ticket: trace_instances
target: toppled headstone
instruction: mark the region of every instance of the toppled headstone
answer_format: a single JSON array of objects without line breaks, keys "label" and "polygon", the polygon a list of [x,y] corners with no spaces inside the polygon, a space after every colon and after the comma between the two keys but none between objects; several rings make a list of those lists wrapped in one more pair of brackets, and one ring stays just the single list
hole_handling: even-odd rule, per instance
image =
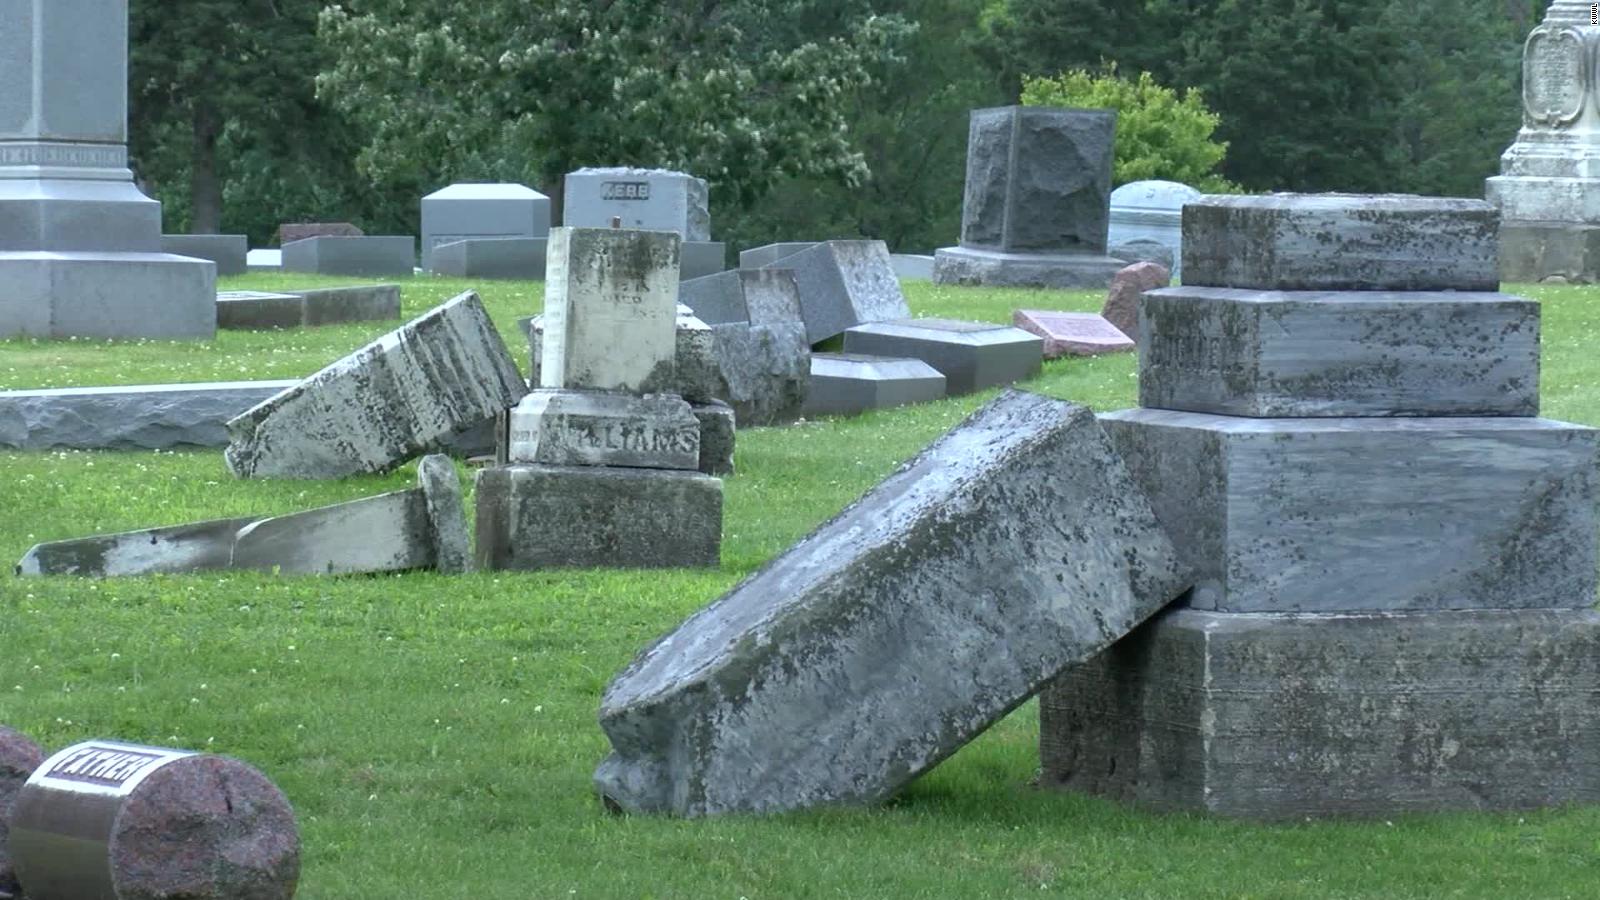
[{"label": "toppled headstone", "polygon": [[259,516],[224,519],[38,544],[27,551],[15,570],[18,575],[70,575],[97,577],[155,574],[179,574],[229,567],[234,539],[240,529],[256,521]]},{"label": "toppled headstone", "polygon": [[814,247],[817,242],[778,242],[740,251],[739,263],[741,269],[757,269],[766,267],[796,253]]},{"label": "toppled headstone", "polygon": [[638,394],[670,390],[674,379],[679,251],[678,236],[663,232],[590,228],[553,228],[543,322],[543,349],[539,370],[539,387],[562,389],[615,390]]},{"label": "toppled headstone", "polygon": [[18,879],[27,896],[34,899],[99,898],[106,900],[147,900],[182,897],[188,900],[291,900],[299,878],[299,838],[293,811],[283,793],[255,768],[232,758],[106,741],[90,741],[68,747],[43,762],[26,783],[16,801],[10,846]]},{"label": "toppled headstone", "polygon": [[809,343],[815,344],[841,334],[850,327],[871,322],[910,317],[910,312],[883,241],[828,241],[779,260],[772,266],[793,270]]},{"label": "toppled headstone", "polygon": [[836,353],[816,353],[811,356],[811,372],[802,412],[807,415],[832,414],[849,414],[941,399],[946,395],[945,376],[922,360]]},{"label": "toppled headstone", "polygon": [[538,389],[527,395],[509,414],[509,462],[554,465],[624,466],[667,469],[697,469],[700,455],[700,426],[688,402],[674,395],[648,395],[640,397],[617,393]]},{"label": "toppled headstone", "polygon": [[734,473],[734,460],[736,417],[735,411],[725,403],[719,401],[706,404],[693,404],[692,411],[699,424],[699,447],[698,470],[704,474],[718,476],[728,475]]},{"label": "toppled headstone", "polygon": [[768,324],[729,323],[712,326],[721,386],[718,396],[734,408],[740,427],[781,424],[792,421],[801,415],[809,395],[812,369],[812,354],[803,323],[797,322]]},{"label": "toppled headstone", "polygon": [[254,329],[307,327],[346,322],[398,319],[401,314],[400,288],[395,284],[376,284],[289,291],[278,293],[249,291],[219,292],[217,296],[217,319],[219,329]]},{"label": "toppled headstone", "polygon": [[307,238],[284,244],[281,250],[281,267],[283,271],[328,275],[372,276],[412,276],[416,262],[415,237],[388,235],[383,236],[341,237],[320,236]]},{"label": "toppled headstone", "polygon": [[226,452],[228,467],[239,477],[334,478],[356,473],[388,471],[450,436],[503,412],[522,398],[528,389],[475,292],[459,295],[228,422],[232,442]]},{"label": "toppled headstone", "polygon": [[0,447],[29,450],[70,449],[171,449],[181,447],[224,447],[228,442],[225,422],[298,382],[292,380],[50,389],[0,392]]},{"label": "toppled headstone", "polygon": [[761,270],[734,270],[685,280],[680,284],[679,302],[691,309],[697,318],[709,325],[733,322],[748,322],[749,314],[745,299],[744,276],[750,271]]},{"label": "toppled headstone", "polygon": [[1135,346],[1133,339],[1102,316],[1094,313],[1066,312],[1043,310],[1017,310],[1012,314],[1015,326],[1043,339],[1042,355],[1046,359],[1055,359],[1064,356],[1084,356],[1132,350]]},{"label": "toppled headstone", "polygon": [[[544,239],[550,229],[551,203],[548,197],[524,185],[512,183],[456,183],[424,196],[420,201],[422,240],[422,269],[439,272],[433,263],[435,250],[443,244],[481,238]],[[544,277],[542,271],[535,278]]]},{"label": "toppled headstone", "polygon": [[20,890],[8,850],[8,836],[16,799],[28,777],[45,759],[40,747],[21,733],[0,724],[0,897],[18,894]]},{"label": "toppled headstone", "polygon": [[608,805],[621,810],[694,816],[880,801],[948,756],[1025,700],[1064,667],[1087,659],[1176,597],[1188,584],[1175,552],[1087,408],[1012,390],[980,410],[835,518],[644,652],[609,685],[602,702],[601,723],[615,751],[596,771],[596,785]]},{"label": "toppled headstone", "polygon": [[846,353],[920,359],[944,375],[948,394],[957,395],[1027,379],[1039,373],[1042,360],[1042,342],[1039,337],[1012,326],[936,318],[922,318],[876,322],[853,327],[845,331],[843,348]]},{"label": "toppled headstone", "polygon": [[1142,294],[1148,291],[1167,287],[1171,282],[1171,273],[1167,268],[1152,262],[1138,262],[1121,269],[1114,275],[1100,315],[1135,343],[1139,340],[1139,301]]}]

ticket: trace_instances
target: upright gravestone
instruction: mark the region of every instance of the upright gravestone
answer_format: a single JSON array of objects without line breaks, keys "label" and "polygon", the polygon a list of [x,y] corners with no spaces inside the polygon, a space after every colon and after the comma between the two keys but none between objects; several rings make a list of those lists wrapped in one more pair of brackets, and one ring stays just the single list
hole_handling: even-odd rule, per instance
[{"label": "upright gravestone", "polygon": [[1600,59],[1596,48],[1600,30],[1592,3],[1558,0],[1549,6],[1543,22],[1532,30],[1525,43],[1523,62],[1523,123],[1515,141],[1501,157],[1501,174],[1486,180],[1486,197],[1502,211],[1500,270],[1504,281],[1529,282],[1553,279],[1577,282],[1600,281],[1600,103],[1593,74]]},{"label": "upright gravestone", "polygon": [[971,112],[961,246],[937,250],[932,279],[939,283],[1066,288],[1105,287],[1122,263],[1106,255],[1115,111],[1003,106]]},{"label": "upright gravestone", "polygon": [[[546,239],[550,228],[550,202],[548,197],[523,185],[500,183],[457,183],[429,194],[421,199],[422,245],[422,269],[432,271],[433,251],[440,245],[471,239],[496,238]],[[465,272],[469,277],[477,273]]]},{"label": "upright gravestone", "polygon": [[1183,183],[1159,180],[1147,180],[1124,184],[1110,193],[1109,253],[1130,263],[1142,260],[1148,255],[1140,243],[1154,243],[1170,252],[1173,264],[1170,268],[1173,277],[1181,277],[1181,214],[1183,205],[1201,196],[1201,192]]},{"label": "upright gravestone", "polygon": [[126,162],[128,0],[54,0],[0,5],[0,337],[209,338],[215,334],[215,263],[163,253],[160,204],[138,191]]},{"label": "upright gravestone", "polygon": [[711,240],[708,186],[703,179],[678,171],[621,167],[579,169],[566,175],[563,191],[563,224],[569,227],[608,228],[616,218],[624,229],[671,231],[681,236],[679,275],[684,281],[725,270],[725,244]]}]

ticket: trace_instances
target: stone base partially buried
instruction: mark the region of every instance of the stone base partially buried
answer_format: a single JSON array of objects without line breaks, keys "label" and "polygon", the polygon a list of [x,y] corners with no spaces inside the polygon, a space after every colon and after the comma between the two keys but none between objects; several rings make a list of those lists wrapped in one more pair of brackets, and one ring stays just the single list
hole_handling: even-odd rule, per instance
[{"label": "stone base partially buried", "polygon": [[210,261],[152,252],[34,252],[0,251],[0,337],[162,339],[212,339],[216,330],[216,265]]},{"label": "stone base partially buried", "polygon": [[1568,283],[1600,283],[1600,225],[1505,220],[1501,224],[1499,234],[1500,277],[1502,282],[1532,283],[1559,279]]},{"label": "stone base partially buried", "polygon": [[723,513],[721,480],[693,471],[581,466],[509,465],[479,470],[476,481],[476,558],[481,569],[718,567]]},{"label": "stone base partially buried", "polygon": [[1148,808],[1271,820],[1332,816],[1374,817],[1449,810],[1506,810],[1600,801],[1600,615],[1592,610],[1542,610],[1320,615],[1224,614],[1179,609],[1155,619],[1086,664],[1066,670],[1040,696],[1042,784],[1105,796]]},{"label": "stone base partially buried", "polygon": [[1031,287],[1068,289],[1091,288],[1102,289],[1108,286],[1116,272],[1126,266],[1125,262],[1102,254],[1086,253],[1011,253],[962,247],[937,249],[932,276],[933,283],[976,286]]}]

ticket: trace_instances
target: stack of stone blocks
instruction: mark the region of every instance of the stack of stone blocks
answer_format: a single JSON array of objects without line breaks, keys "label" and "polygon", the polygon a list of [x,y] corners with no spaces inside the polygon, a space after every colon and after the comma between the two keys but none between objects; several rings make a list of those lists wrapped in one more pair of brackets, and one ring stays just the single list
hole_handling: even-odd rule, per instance
[{"label": "stack of stone blocks", "polygon": [[[562,227],[552,230],[537,388],[521,400],[508,416],[505,464],[481,470],[477,478],[477,561],[485,569],[714,566],[719,563],[722,514],[722,480],[701,472],[702,421],[677,388],[691,373],[679,372],[679,238],[676,232]],[[710,330],[686,328],[688,341],[698,335],[709,352]],[[732,410],[713,417],[732,431]]]},{"label": "stack of stone blocks", "polygon": [[1271,195],[1200,198],[1183,209],[1184,284],[1143,294],[1139,327],[1141,408],[1102,415],[1102,423],[1198,579],[1187,601],[1058,679],[1041,697],[1043,781],[1161,809],[1272,819],[1341,815],[1376,816],[1446,809],[1502,809],[1600,801],[1600,740],[1596,740],[1600,671],[1600,615],[1596,614],[1595,430],[1538,417],[1539,306],[1498,292],[1495,208],[1479,201],[1392,196]]},{"label": "stack of stone blocks", "polygon": [[708,182],[687,173],[669,170],[624,167],[583,168],[567,174],[563,186],[563,224],[569,227],[607,228],[617,219],[623,229],[675,231],[680,237],[680,276],[685,281],[725,271],[726,243],[711,241]]},{"label": "stack of stone blocks", "polygon": [[545,273],[550,214],[550,198],[522,184],[508,184],[456,183],[426,196],[421,199],[422,242],[422,269],[437,274],[457,277],[543,280]]}]

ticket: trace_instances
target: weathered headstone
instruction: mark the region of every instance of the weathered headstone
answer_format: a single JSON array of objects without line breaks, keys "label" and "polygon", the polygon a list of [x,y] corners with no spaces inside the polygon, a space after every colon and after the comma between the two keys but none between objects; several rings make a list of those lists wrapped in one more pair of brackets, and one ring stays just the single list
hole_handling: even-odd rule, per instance
[{"label": "weathered headstone", "polygon": [[247,268],[248,238],[242,234],[163,234],[161,241],[161,249],[163,253],[208,260],[215,264],[217,276],[230,276],[246,274]]},{"label": "weathered headstone", "polygon": [[368,276],[412,276],[416,262],[415,238],[408,236],[372,236],[350,237],[316,236],[282,245],[281,267],[283,271],[327,275]]},{"label": "weathered headstone", "polygon": [[20,890],[8,850],[8,837],[16,799],[28,777],[45,759],[40,747],[24,735],[0,724],[0,896],[17,895]]},{"label": "weathered headstone", "polygon": [[43,762],[27,781],[17,799],[9,844],[19,882],[29,900],[144,900],[182,897],[191,900],[288,900],[294,896],[299,874],[299,839],[293,811],[283,793],[257,770],[237,759],[100,740],[71,745]]},{"label": "weathered headstone", "polygon": [[778,242],[740,251],[739,262],[741,269],[756,269],[768,267],[782,259],[815,246],[816,242]]},{"label": "weathered headstone", "polygon": [[1109,255],[1118,256],[1117,248],[1140,242],[1149,242],[1164,248],[1173,262],[1167,266],[1173,277],[1181,277],[1181,211],[1184,204],[1202,196],[1200,191],[1182,183],[1159,180],[1146,180],[1127,183],[1111,191],[1110,198],[1108,241],[1112,248]]},{"label": "weathered headstone", "polygon": [[923,360],[838,353],[814,353],[811,357],[811,374],[802,411],[806,415],[849,414],[941,399],[946,396],[945,376]]},{"label": "weathered headstone", "polygon": [[608,806],[627,811],[699,816],[738,812],[768,813],[823,805],[880,801],[954,752],[1033,694],[1051,675],[1105,647],[1177,596],[1188,583],[1174,551],[1087,408],[1033,395],[1009,391],[946,435],[845,511],[641,654],[606,688],[600,719],[615,752],[596,770],[596,784]]},{"label": "weathered headstone", "polygon": [[530,393],[509,414],[509,462],[554,465],[622,466],[667,469],[698,469],[700,453],[700,425],[688,402],[675,395],[650,395],[638,397],[615,393],[539,389]]},{"label": "weathered headstone", "polygon": [[1102,317],[1135,343],[1139,337],[1139,305],[1141,295],[1147,291],[1167,287],[1171,282],[1171,273],[1165,268],[1152,262],[1139,262],[1121,269],[1114,276],[1101,312]]},{"label": "weathered headstone", "polygon": [[391,469],[453,434],[504,412],[526,393],[527,387],[476,294],[467,291],[228,422],[232,442],[225,454],[230,470],[240,477],[330,478]]},{"label": "weathered headstone", "polygon": [[739,427],[782,424],[798,418],[802,413],[809,393],[812,374],[812,354],[803,323],[774,321],[770,324],[729,323],[712,326],[722,391],[717,396],[734,407]]},{"label": "weathered headstone", "polygon": [[209,339],[215,334],[215,263],[162,252],[161,207],[135,187],[127,159],[128,0],[53,0],[0,5],[0,166],[0,337]]},{"label": "weathered headstone", "polygon": [[1018,328],[996,324],[934,318],[923,318],[875,322],[850,328],[844,334],[843,348],[845,353],[921,359],[944,375],[947,394],[958,395],[1027,379],[1039,373],[1042,360],[1042,342],[1040,338]]},{"label": "weathered headstone", "polygon": [[669,389],[673,382],[676,333],[679,241],[674,233],[588,228],[558,228],[551,231],[551,251],[544,312],[544,343],[539,373],[539,386],[557,389],[616,390],[639,394]]},{"label": "weathered headstone", "polygon": [[1090,313],[1041,310],[1016,310],[1013,314],[1014,326],[1043,339],[1042,354],[1045,359],[1054,359],[1063,356],[1085,356],[1132,350],[1135,346],[1134,341],[1101,315]]},{"label": "weathered headstone", "polygon": [[433,272],[433,252],[441,245],[473,238],[510,238],[541,239],[547,237],[550,227],[551,205],[548,197],[524,185],[511,183],[457,183],[424,196],[420,202],[422,235],[421,268]]},{"label": "weathered headstone", "polygon": [[1115,111],[1034,107],[1005,107],[971,111],[967,157],[967,172],[960,246],[936,251],[933,279],[939,283],[1065,288],[1104,287],[1122,263],[1106,255]]},{"label": "weathered headstone", "polygon": [[835,337],[853,326],[872,322],[910,317],[910,311],[890,260],[886,245],[881,241],[827,241],[781,259],[771,267],[793,271],[808,339],[813,344]]},{"label": "weathered headstone", "polygon": [[246,382],[144,385],[0,392],[0,447],[29,450],[70,449],[170,449],[182,447],[221,447],[229,443],[224,422],[297,383],[293,381]]},{"label": "weathered headstone", "polygon": [[692,411],[699,424],[699,446],[698,471],[707,475],[720,476],[733,474],[734,470],[735,435],[737,424],[735,410],[725,402],[716,402],[692,405]]},{"label": "weathered headstone", "polygon": [[240,529],[256,521],[260,517],[241,517],[215,520],[98,536],[41,543],[29,549],[15,569],[19,576],[46,575],[73,575],[89,577],[104,577],[155,574],[181,574],[229,567],[234,539]]}]

